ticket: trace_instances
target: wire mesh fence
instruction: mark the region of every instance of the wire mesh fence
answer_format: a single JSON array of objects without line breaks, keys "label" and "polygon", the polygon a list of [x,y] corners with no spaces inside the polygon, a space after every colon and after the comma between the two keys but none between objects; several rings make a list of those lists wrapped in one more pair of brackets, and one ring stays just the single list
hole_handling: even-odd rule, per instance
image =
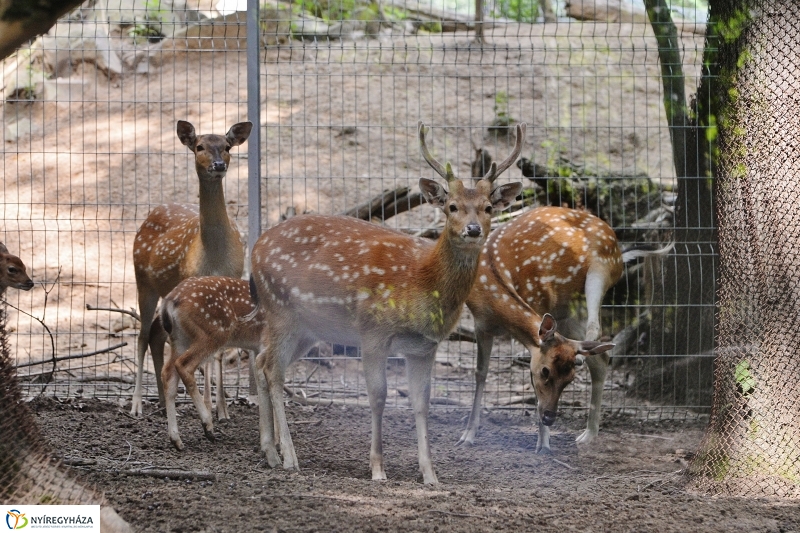
[{"label": "wire mesh fence", "polygon": [[[451,161],[459,176],[468,177],[479,148],[502,160],[514,144],[508,128],[519,121],[529,124],[523,163],[510,169],[501,180],[526,182],[523,206],[560,205],[588,210],[609,222],[624,247],[643,242],[665,242],[674,237],[678,179],[664,106],[658,45],[643,10],[614,21],[577,22],[556,3],[557,24],[544,24],[536,2],[524,13],[501,2],[486,7],[481,43],[476,41],[474,5],[410,3],[272,3],[260,5],[258,60],[247,62],[246,14],[201,2],[90,2],[3,64],[3,242],[26,263],[40,286],[30,293],[8,292],[12,351],[25,393],[108,398],[127,402],[132,394],[137,321],[119,310],[137,310],[131,248],[136,230],[153,207],[166,202],[197,203],[197,178],[190,154],[175,135],[177,119],[192,121],[199,133],[221,133],[248,116],[248,101],[258,109],[262,230],[293,214],[360,212],[364,217],[406,232],[433,234],[442,223],[434,208],[412,200],[418,178],[431,174],[418,152],[417,121],[432,125],[431,142],[437,158]],[[710,407],[710,338],[704,339],[708,351],[675,349],[691,324],[674,319],[682,303],[679,294],[688,284],[715,284],[715,271],[692,270],[692,279],[678,279],[679,268],[644,262],[632,265],[604,301],[602,323],[605,336],[624,334],[607,381],[604,410],[660,418],[695,416]],[[367,403],[357,349],[337,346],[319,348],[295,366],[286,385],[305,401]],[[485,402],[496,408],[522,408],[534,402],[524,347],[512,339],[495,343]],[[464,339],[440,345],[433,387],[433,405],[469,406],[474,388],[475,344]],[[693,94],[700,80],[705,31],[703,14],[676,11],[685,88]],[[249,214],[248,165],[256,164],[245,146],[231,150],[232,162],[223,183],[228,213],[246,234]],[[228,396],[246,397],[249,383],[247,366],[232,352],[226,360],[224,382]],[[589,375],[584,370],[562,396],[561,410],[581,412],[588,408]],[[675,251],[664,263],[689,264],[696,257],[716,258],[714,243],[700,240]],[[402,360],[391,360],[389,405],[405,406],[406,387]],[[146,398],[157,397],[152,362],[146,361]],[[247,73],[260,72],[260,94],[248,94]],[[583,306],[577,303],[567,313],[581,318]],[[466,313],[462,325],[468,333],[472,318]],[[713,318],[713,303],[703,309]]]}]

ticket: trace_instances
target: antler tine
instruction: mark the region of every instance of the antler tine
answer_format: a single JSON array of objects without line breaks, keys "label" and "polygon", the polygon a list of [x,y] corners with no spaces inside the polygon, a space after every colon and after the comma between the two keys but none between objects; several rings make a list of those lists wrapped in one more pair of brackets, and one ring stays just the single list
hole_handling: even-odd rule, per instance
[{"label": "antler tine", "polygon": [[513,164],[520,155],[526,132],[527,127],[526,123],[517,124],[516,131],[516,141],[515,146],[510,156],[497,165],[493,163],[489,170],[489,171],[483,179],[492,182]]},{"label": "antler tine", "polygon": [[427,147],[425,139],[425,135],[428,129],[422,121],[418,121],[418,128],[421,152],[424,158],[433,169],[442,177],[449,182],[455,179],[451,168],[448,162],[446,167],[444,166],[434,158]]}]

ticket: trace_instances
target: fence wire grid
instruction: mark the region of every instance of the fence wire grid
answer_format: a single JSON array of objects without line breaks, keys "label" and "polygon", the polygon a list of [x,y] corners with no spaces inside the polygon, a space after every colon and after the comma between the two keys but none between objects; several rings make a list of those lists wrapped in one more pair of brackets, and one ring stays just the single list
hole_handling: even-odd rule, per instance
[{"label": "fence wire grid", "polygon": [[[574,20],[563,4],[555,3],[556,23],[544,24],[536,2],[524,14],[501,2],[485,6],[482,42],[477,42],[474,5],[416,3],[267,3],[260,6],[257,55],[247,59],[247,13],[197,1],[91,0],[3,63],[2,107],[3,172],[2,241],[26,263],[37,287],[29,292],[7,291],[9,342],[24,394],[131,401],[138,322],[131,316],[114,310],[137,310],[131,246],[137,229],[152,208],[166,202],[197,203],[197,178],[190,153],[176,137],[176,120],[192,121],[199,133],[225,133],[232,124],[256,116],[259,120],[257,152],[246,145],[234,148],[224,185],[228,211],[250,243],[252,220],[260,220],[262,230],[295,213],[343,213],[355,210],[377,222],[409,232],[435,231],[441,220],[429,205],[410,205],[418,177],[433,175],[420,155],[416,134],[419,119],[433,127],[428,139],[438,159],[451,161],[459,176],[467,178],[479,147],[501,160],[514,146],[508,126],[526,121],[529,133],[522,151],[528,165],[513,166],[500,180],[525,182],[525,205],[562,205],[591,211],[610,223],[623,245],[669,242],[675,230],[677,178],[663,100],[658,45],[643,9],[609,22]],[[605,385],[604,411],[657,418],[696,417],[711,406],[711,337],[704,338],[706,349],[677,350],[688,325],[674,321],[681,303],[677,293],[689,283],[715,284],[715,269],[693,271],[691,279],[676,278],[674,266],[702,256],[716,262],[715,242],[700,240],[675,251],[660,264],[634,264],[603,302],[603,334],[624,339]],[[335,346],[324,354],[314,353],[294,366],[286,384],[309,401],[368,404],[356,349]],[[494,408],[526,408],[535,402],[523,347],[512,339],[495,343],[484,404]],[[469,406],[474,388],[475,344],[452,340],[440,345],[433,386],[433,405]],[[705,28],[703,11],[681,10],[674,7],[686,94],[694,94],[700,80]],[[230,398],[246,397],[250,379],[240,353],[226,356],[224,386]],[[584,370],[562,396],[561,411],[580,413],[588,409],[590,377]],[[405,377],[401,361],[390,361],[389,405],[405,406]],[[260,203],[248,188],[248,168],[259,153]],[[144,397],[156,401],[155,376],[148,356]],[[261,92],[248,94],[247,73],[257,72]],[[713,332],[713,301],[702,310]],[[462,327],[468,331],[472,321],[465,311]],[[583,306],[578,302],[571,313],[581,318]]]}]

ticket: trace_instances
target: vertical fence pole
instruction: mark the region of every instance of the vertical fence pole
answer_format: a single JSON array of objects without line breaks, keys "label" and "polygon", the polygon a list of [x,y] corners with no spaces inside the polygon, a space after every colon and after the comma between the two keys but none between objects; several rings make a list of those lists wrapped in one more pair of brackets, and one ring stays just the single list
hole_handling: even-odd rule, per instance
[{"label": "vertical fence pole", "polygon": [[[249,257],[255,243],[260,235],[261,229],[260,130],[260,30],[259,26],[260,12],[259,0],[247,0],[247,20],[246,24],[247,38],[247,100],[248,118],[253,124],[253,128],[249,138],[248,149],[248,231],[247,248]],[[255,373],[255,353],[251,353],[249,359],[249,383],[248,394],[252,400],[257,396]]]}]

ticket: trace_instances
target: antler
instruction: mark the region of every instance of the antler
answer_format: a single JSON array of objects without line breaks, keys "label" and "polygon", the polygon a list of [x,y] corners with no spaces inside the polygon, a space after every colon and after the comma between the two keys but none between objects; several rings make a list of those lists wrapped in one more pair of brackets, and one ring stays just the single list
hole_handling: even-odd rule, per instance
[{"label": "antler", "polygon": [[488,172],[483,178],[491,183],[501,174],[516,161],[521,151],[526,132],[527,125],[524,123],[516,125],[516,141],[515,146],[510,156],[503,161],[499,165],[493,162]]},{"label": "antler", "polygon": [[433,157],[427,147],[425,137],[428,129],[421,120],[418,123],[418,129],[421,152],[424,158],[433,169],[448,182],[450,182],[456,179],[453,173],[451,166],[449,162],[444,166]]}]

